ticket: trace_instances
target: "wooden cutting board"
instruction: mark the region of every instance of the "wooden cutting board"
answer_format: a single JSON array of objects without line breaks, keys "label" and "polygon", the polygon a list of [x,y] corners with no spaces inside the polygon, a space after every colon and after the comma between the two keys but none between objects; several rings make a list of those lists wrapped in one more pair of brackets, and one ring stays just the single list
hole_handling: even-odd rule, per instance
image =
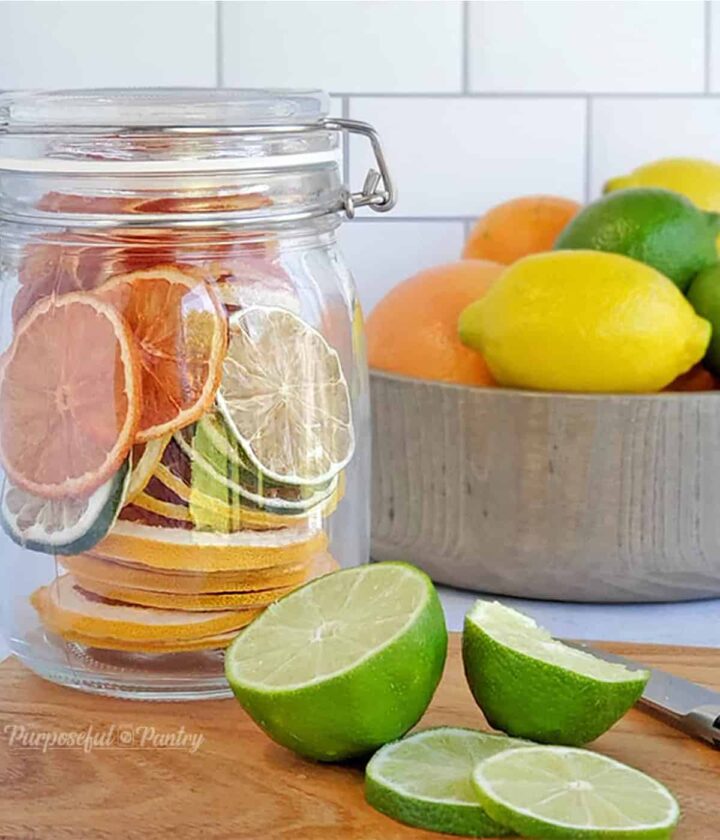
[{"label": "wooden cutting board", "polygon": [[[0,839],[5,840],[167,840],[279,840],[396,840],[439,836],[402,826],[371,810],[364,802],[362,766],[317,765],[303,760],[268,740],[252,723],[234,700],[180,704],[132,702],[95,697],[46,683],[11,660],[0,666]],[[657,777],[676,792],[684,816],[675,837],[681,840],[718,840],[720,836],[720,753],[637,711],[632,711],[593,747]],[[720,650],[607,643],[605,648],[720,690]],[[470,694],[463,677],[458,635],[453,634],[445,675],[422,725],[486,726]],[[11,727],[23,727],[34,732],[81,732],[90,725],[100,735],[115,724],[114,747],[89,751],[55,747],[46,751],[10,743]],[[181,727],[187,735],[203,735],[198,751],[164,746],[137,748],[141,732],[149,733],[152,726],[158,735],[177,734]],[[128,734],[133,732],[136,748],[117,746]]]}]

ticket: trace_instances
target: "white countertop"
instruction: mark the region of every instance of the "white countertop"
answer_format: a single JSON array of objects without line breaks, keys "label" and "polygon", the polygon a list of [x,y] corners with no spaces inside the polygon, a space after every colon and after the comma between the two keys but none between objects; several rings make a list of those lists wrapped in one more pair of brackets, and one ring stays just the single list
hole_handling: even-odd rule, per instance
[{"label": "white countertop", "polygon": [[595,604],[524,600],[512,598],[479,595],[468,591],[439,587],[449,630],[461,630],[464,615],[477,597],[494,599],[527,613],[557,637],[564,638],[720,647],[720,599],[686,602],[651,604]]},{"label": "white countertop", "polygon": [[[556,637],[567,638],[716,647],[720,649],[720,599],[688,602],[653,604],[595,604],[534,601],[492,596],[483,596],[476,593],[440,586],[439,590],[446,614],[448,629],[458,631],[462,629],[464,614],[479,596],[495,599],[529,614]],[[0,661],[8,655],[7,647],[0,638]]]}]

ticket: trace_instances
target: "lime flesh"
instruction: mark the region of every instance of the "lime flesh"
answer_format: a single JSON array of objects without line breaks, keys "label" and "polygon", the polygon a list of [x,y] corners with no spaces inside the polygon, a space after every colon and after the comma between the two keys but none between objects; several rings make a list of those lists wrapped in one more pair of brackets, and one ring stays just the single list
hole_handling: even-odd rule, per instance
[{"label": "lime flesh", "polygon": [[495,602],[478,601],[466,617],[463,634],[463,660],[467,679],[474,697],[492,726],[512,735],[546,743],[578,745],[592,741],[612,726],[640,697],[649,677],[647,670],[632,671],[619,664],[609,663],[563,644],[525,615]]},{"label": "lime flesh", "polygon": [[365,754],[403,735],[420,719],[431,699],[441,675],[447,651],[447,635],[441,603],[429,577],[417,569],[404,563],[382,563],[340,571],[307,584],[269,607],[249,628],[238,636],[226,653],[225,674],[240,704],[271,738],[302,755],[319,760],[340,760]]},{"label": "lime flesh", "polygon": [[494,755],[480,762],[473,773],[472,780],[478,798],[487,812],[499,822],[526,837],[561,838],[636,838],[640,840],[669,837],[679,818],[679,808],[675,799],[665,787],[647,775],[605,756],[576,748],[528,746]]},{"label": "lime flesh", "polygon": [[478,801],[471,779],[474,768],[482,760],[500,751],[526,745],[524,741],[464,728],[441,727],[414,733],[399,741],[388,744],[377,752],[366,767],[365,793],[368,803],[387,816],[409,825],[459,836],[482,837],[504,836],[511,832],[489,817]]}]

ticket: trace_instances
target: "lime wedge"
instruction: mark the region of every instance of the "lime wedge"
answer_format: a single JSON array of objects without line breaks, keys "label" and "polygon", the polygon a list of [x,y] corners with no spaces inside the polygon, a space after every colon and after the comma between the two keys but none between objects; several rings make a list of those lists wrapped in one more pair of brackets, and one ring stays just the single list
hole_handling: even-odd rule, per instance
[{"label": "lime wedge", "polygon": [[501,751],[527,745],[524,741],[464,728],[440,727],[418,732],[383,747],[374,755],[366,767],[365,793],[368,804],[390,817],[408,825],[450,834],[473,837],[495,837],[513,833],[490,818],[478,801],[471,779],[474,768],[482,760]]},{"label": "lime wedge", "polygon": [[215,401],[250,461],[269,478],[291,484],[318,484],[330,480],[347,464],[353,454],[354,438],[349,391],[338,355],[319,332],[293,313],[281,308],[254,306],[234,313],[229,320],[229,339],[220,388]]},{"label": "lime wedge", "polygon": [[491,725],[512,735],[546,743],[578,745],[592,741],[612,726],[640,697],[649,677],[646,670],[632,671],[620,664],[609,663],[563,644],[525,615],[495,602],[478,601],[466,616],[463,634],[463,658],[466,676],[474,697]]},{"label": "lime wedge", "polygon": [[407,732],[421,717],[429,703],[442,673],[447,647],[447,635],[442,608],[432,582],[422,571],[403,563],[380,563],[341,571],[313,581],[272,605],[233,642],[226,654],[225,668],[228,681],[241,705],[271,738],[302,755],[319,760],[339,760],[368,753]]},{"label": "lime wedge", "polygon": [[665,787],[647,775],[605,756],[577,748],[528,746],[494,755],[482,761],[475,769],[472,779],[476,793],[485,810],[495,819],[523,836],[550,838],[635,838],[639,840],[670,837],[680,815],[678,803]]}]

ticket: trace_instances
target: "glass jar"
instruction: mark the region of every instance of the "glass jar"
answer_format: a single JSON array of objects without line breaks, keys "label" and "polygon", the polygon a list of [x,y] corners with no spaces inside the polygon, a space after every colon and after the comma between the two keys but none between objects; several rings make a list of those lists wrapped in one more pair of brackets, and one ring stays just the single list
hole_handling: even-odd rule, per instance
[{"label": "glass jar", "polygon": [[[183,699],[226,696],[222,651],[235,634],[273,601],[317,575],[368,560],[369,414],[362,317],[352,280],[334,240],[342,216],[362,204],[383,212],[395,199],[376,134],[366,124],[328,118],[328,98],[318,91],[113,90],[9,94],[0,97],[0,271],[2,278],[0,389],[1,537],[3,629],[13,653],[44,678],[95,693],[151,699]],[[379,166],[354,195],[343,186],[338,161],[345,132],[359,132],[371,141]]]}]

